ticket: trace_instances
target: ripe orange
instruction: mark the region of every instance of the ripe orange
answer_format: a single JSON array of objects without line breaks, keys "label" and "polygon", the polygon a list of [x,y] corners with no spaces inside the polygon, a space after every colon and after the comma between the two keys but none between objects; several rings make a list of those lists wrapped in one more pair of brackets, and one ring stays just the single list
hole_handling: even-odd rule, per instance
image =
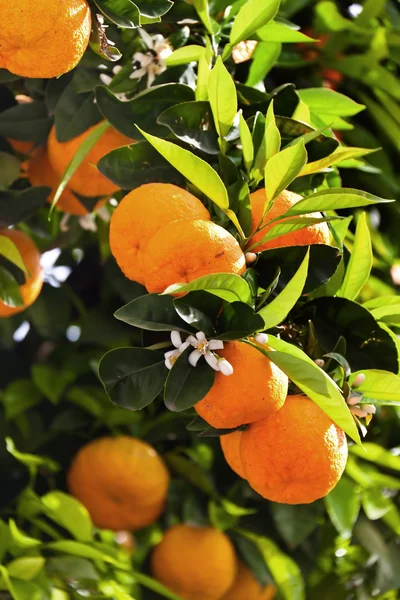
[{"label": "ripe orange", "polygon": [[[83,196],[93,197],[97,196],[110,195],[119,189],[117,186],[104,176],[97,170],[96,166],[102,157],[118,147],[133,143],[133,140],[123,135],[111,127],[109,127],[93,147],[76,171],[70,180],[68,186],[75,192]],[[48,140],[48,154],[51,165],[59,178],[63,175],[70,162],[80,146],[93,130],[94,126],[72,139],[65,142],[59,142],[56,137],[55,125],[50,132]]]},{"label": "ripe orange", "polygon": [[[32,157],[28,163],[28,169],[27,176],[33,186],[46,186],[51,188],[51,193],[47,201],[51,203],[53,199],[60,180],[52,168],[48,158],[48,153],[42,148],[35,150]],[[80,216],[86,215],[88,211],[84,205],[77,199],[73,192],[66,188],[56,205],[58,209],[70,214]]]},{"label": "ripe orange", "polygon": [[[312,225],[302,229],[288,233],[272,240],[265,242],[254,248],[254,252],[260,252],[264,250],[281,247],[305,245],[318,244],[329,244],[330,240],[330,232],[327,223],[319,223],[321,224]],[[273,206],[265,217],[263,223],[267,222],[278,217],[286,212],[296,203],[302,199],[301,195],[285,190],[276,199]],[[254,232],[260,225],[264,208],[266,201],[266,196],[265,189],[260,189],[250,195],[252,214],[252,228]],[[251,238],[248,245],[249,247],[256,243],[260,242],[265,236],[276,224],[284,222],[283,219],[265,227]],[[303,215],[298,218],[303,218],[312,216],[317,217],[321,217],[321,213],[313,213],[313,215]]]},{"label": "ripe orange", "polygon": [[15,151],[23,155],[29,155],[33,149],[34,143],[25,141],[15,140],[11,138],[7,138],[7,140],[14,150]]},{"label": "ripe orange", "polygon": [[275,587],[271,585],[261,586],[256,579],[252,571],[243,563],[239,561],[238,572],[236,578],[232,586],[228,591],[220,600],[273,600],[276,595]]},{"label": "ripe orange", "polygon": [[227,536],[219,530],[209,527],[196,527],[183,524],[171,527],[167,532],[161,542],[155,549],[151,558],[151,569],[153,576],[185,600],[218,600],[231,586],[235,578],[237,569],[237,561],[233,545]]},{"label": "ripe orange", "polygon": [[143,285],[145,280],[144,265],[144,254],[147,244],[157,231],[171,221],[187,218],[210,220],[209,213],[200,200],[185,190],[173,185],[164,183],[151,183],[140,186],[125,196],[113,213],[110,224],[110,242],[111,250],[120,268],[129,279],[136,281]]},{"label": "ripe orange", "polygon": [[228,231],[210,221],[185,219],[171,222],[160,229],[148,242],[144,258],[145,286],[149,292],[162,292],[169,286],[175,283],[186,283],[205,275],[216,273],[230,273],[241,274],[246,268],[245,257],[237,241]]},{"label": "ripe orange", "polygon": [[0,0],[0,20],[2,24],[0,47],[0,67],[5,68],[13,73],[23,77],[40,78],[50,78],[59,76],[75,67],[85,51],[88,44],[91,28],[90,8],[85,0],[36,0],[32,2],[28,0]]},{"label": "ripe orange", "polygon": [[262,496],[272,501],[289,504],[307,504],[327,495],[337,484],[345,469],[348,451],[345,433],[311,400],[305,396],[296,395],[288,397],[282,409],[269,417],[252,424],[243,432],[240,446],[241,458],[245,474],[250,486]]},{"label": "ripe orange", "polygon": [[199,402],[194,407],[198,414],[214,428],[233,428],[265,418],[277,411],[283,406],[287,395],[288,387],[288,378],[273,362],[255,348],[241,341],[226,342],[224,349],[217,353],[230,362],[234,370],[232,375],[226,376],[217,371],[214,385],[205,397]]},{"label": "ripe orange", "polygon": [[245,475],[244,470],[242,465],[240,448],[242,435],[242,430],[238,430],[234,432],[220,437],[220,441],[222,450],[226,461],[233,471],[241,477],[245,479]]},{"label": "ripe orange", "polygon": [[0,236],[4,236],[10,239],[15,245],[19,251],[25,266],[28,271],[26,278],[25,283],[20,286],[20,289],[24,305],[17,307],[9,307],[0,300],[0,317],[9,317],[23,311],[31,305],[38,297],[42,288],[43,282],[43,273],[40,264],[40,252],[30,238],[23,232],[13,229],[4,229],[0,231]]},{"label": "ripe orange", "polygon": [[79,499],[89,512],[96,526],[117,531],[122,530],[134,531],[147,526],[157,520],[164,508],[169,482],[169,474],[163,460],[152,446],[142,440],[127,436],[99,438],[82,447],[74,458],[68,474],[68,485],[72,494]]}]

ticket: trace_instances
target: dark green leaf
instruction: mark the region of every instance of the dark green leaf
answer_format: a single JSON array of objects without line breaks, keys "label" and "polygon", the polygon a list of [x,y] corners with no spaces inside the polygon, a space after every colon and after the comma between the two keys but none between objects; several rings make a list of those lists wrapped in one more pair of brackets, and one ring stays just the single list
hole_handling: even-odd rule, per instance
[{"label": "dark green leaf", "polygon": [[190,347],[183,352],[175,363],[167,378],[164,394],[164,400],[168,409],[174,412],[179,412],[190,408],[204,398],[214,384],[216,373],[202,357],[194,368],[188,361],[188,357],[194,348]]},{"label": "dark green leaf", "polygon": [[324,499],[326,509],[333,524],[343,538],[348,539],[351,537],[353,528],[359,514],[361,503],[361,497],[357,485],[344,475],[336,486]]},{"label": "dark green leaf", "polygon": [[40,144],[44,143],[48,136],[52,123],[51,119],[48,117],[47,110],[45,103],[41,101],[35,101],[30,103],[16,105],[0,113],[0,135],[23,141],[31,141]]},{"label": "dark green leaf", "polygon": [[111,21],[123,28],[134,28],[140,26],[140,12],[138,7],[132,0],[93,0],[102,13]]},{"label": "dark green leaf", "polygon": [[261,316],[255,313],[253,309],[249,305],[242,302],[235,302],[225,305],[218,321],[218,332],[217,339],[227,341],[240,339],[248,336],[264,328],[264,322]]},{"label": "dark green leaf", "polygon": [[121,188],[127,190],[131,190],[144,184],[153,182],[172,183],[183,186],[185,181],[184,177],[175,169],[171,165],[160,153],[155,150],[149,142],[145,141],[116,149],[103,157],[98,164],[98,170]]},{"label": "dark green leaf", "polygon": [[104,355],[99,364],[99,375],[110,398],[115,404],[131,410],[140,410],[152,402],[162,390],[168,373],[164,363],[164,355],[159,352],[138,348],[120,348],[111,351]]},{"label": "dark green leaf", "polygon": [[168,129],[164,126],[158,125],[157,120],[160,114],[175,104],[194,100],[194,91],[189,87],[175,82],[163,85],[152,87],[138,95],[134,99],[127,102],[120,101],[111,91],[104,87],[97,87],[96,92],[96,98],[98,106],[103,115],[117,130],[133,139],[142,138],[136,125],[155,135],[168,136]]},{"label": "dark green leaf", "polygon": [[195,292],[190,292],[182,297],[174,299],[174,303],[175,309],[179,316],[190,326],[199,331],[203,331],[207,337],[215,337],[215,323],[223,305],[221,299],[214,295],[203,291],[197,291]]},{"label": "dark green leaf", "polygon": [[47,198],[50,193],[50,188],[46,187],[35,187],[20,191],[0,192],[0,228],[2,228],[16,224],[30,216],[36,210],[45,203]]},{"label": "dark green leaf", "polygon": [[320,503],[314,503],[310,505],[298,505],[294,506],[276,503],[272,503],[271,506],[273,520],[279,532],[285,541],[290,547],[294,548],[303,542],[316,528],[321,516]]},{"label": "dark green leaf", "polygon": [[55,117],[56,137],[59,142],[65,142],[76,137],[100,121],[102,116],[97,106],[94,102],[94,93],[78,93],[75,82],[73,79],[64,90],[59,99],[56,106]]},{"label": "dark green leaf", "polygon": [[265,289],[269,286],[271,281],[275,278],[277,270],[281,270],[279,281],[276,290],[277,293],[283,290],[290,280],[294,277],[310,248],[310,256],[307,280],[304,287],[303,293],[307,294],[325,284],[334,274],[339,264],[341,256],[339,250],[331,246],[320,244],[316,244],[311,246],[295,246],[264,251],[259,255],[259,259],[255,268],[259,276],[259,283]]},{"label": "dark green leaf", "polygon": [[155,294],[146,294],[137,298],[116,311],[114,315],[119,320],[139,328],[152,331],[168,331],[177,330],[192,333],[193,329],[186,324],[178,315],[174,306],[174,299],[170,296],[166,296]]},{"label": "dark green leaf", "polygon": [[11,308],[22,307],[24,304],[18,283],[13,276],[7,269],[0,265],[0,301]]},{"label": "dark green leaf", "polygon": [[170,0],[135,0],[135,2],[138,7],[140,11],[141,15],[151,18],[160,17],[166,14],[173,6],[173,2]]},{"label": "dark green leaf", "polygon": [[219,154],[218,136],[215,127],[211,109],[209,102],[197,101],[192,102],[187,102],[173,106],[161,113],[157,120],[162,125],[168,126],[178,139],[189,144],[202,151],[211,154]]},{"label": "dark green leaf", "polygon": [[372,369],[380,369],[393,372],[397,374],[399,369],[397,351],[394,343],[391,338],[378,324],[369,311],[358,304],[342,298],[319,298],[306,305],[305,309],[314,326],[318,340],[325,352],[331,352],[340,336],[345,337],[347,344],[347,351],[346,358],[353,370]]}]

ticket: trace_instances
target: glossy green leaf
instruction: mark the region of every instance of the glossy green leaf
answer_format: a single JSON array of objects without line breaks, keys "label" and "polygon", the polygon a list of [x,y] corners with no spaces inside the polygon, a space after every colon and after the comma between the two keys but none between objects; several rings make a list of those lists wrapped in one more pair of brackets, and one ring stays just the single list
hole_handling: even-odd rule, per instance
[{"label": "glossy green leaf", "polygon": [[284,540],[291,549],[296,547],[309,537],[312,532],[317,528],[321,518],[321,506],[315,503],[308,505],[288,505],[273,502],[270,506],[272,513],[272,517],[276,527]]},{"label": "glossy green leaf", "polygon": [[111,21],[120,27],[127,28],[137,28],[140,24],[140,11],[136,4],[131,0],[93,0],[102,13]]},{"label": "glossy green leaf", "polygon": [[253,541],[256,545],[261,553],[268,568],[272,575],[283,600],[305,600],[305,586],[300,569],[293,559],[283,553],[275,543],[270,539],[246,530],[240,529],[237,531],[240,535]]},{"label": "glossy green leaf", "polygon": [[53,198],[51,206],[51,212],[55,207],[59,199],[65,190],[70,180],[75,172],[94,146],[109,127],[110,126],[108,122],[105,121],[98,124],[84,140],[80,145],[70,162],[63,175]]},{"label": "glossy green leaf", "polygon": [[268,345],[276,351],[267,353],[268,357],[283,370],[290,379],[310,398],[340,427],[357,443],[360,443],[358,431],[350,411],[343,397],[339,388],[326,372],[321,369],[299,348],[273,336],[269,335]]},{"label": "glossy green leaf", "polygon": [[400,326],[400,304],[393,304],[388,306],[384,306],[370,310],[375,319],[393,326]]},{"label": "glossy green leaf", "polygon": [[345,539],[350,539],[352,534],[353,527],[358,517],[361,506],[361,498],[358,487],[353,481],[345,476],[343,476],[336,486],[324,499],[325,506],[329,516],[334,526],[340,535]]},{"label": "glossy green leaf", "polygon": [[247,172],[250,172],[253,163],[254,157],[254,148],[251,133],[247,123],[244,118],[242,113],[240,113],[240,120],[239,125],[240,137],[242,148],[244,164]]},{"label": "glossy green leaf", "polygon": [[87,544],[71,540],[59,540],[61,541],[56,541],[46,544],[46,548],[54,551],[90,559],[111,564],[123,570],[129,569],[125,564],[121,563],[112,556],[99,549],[92,544]]},{"label": "glossy green leaf", "polygon": [[104,355],[99,364],[99,375],[106,391],[112,401],[119,406],[133,410],[140,410],[151,403],[160,393],[164,385],[168,373],[164,363],[164,355],[159,352],[138,348],[117,348]]},{"label": "glossy green leaf", "polygon": [[85,507],[75,498],[63,492],[57,490],[48,493],[41,498],[42,503],[46,506],[48,516],[59,524],[73,535],[78,541],[89,542],[93,538],[92,528],[92,524],[89,513]]},{"label": "glossy green leaf", "polygon": [[192,101],[178,104],[164,111],[158,118],[158,123],[166,126],[173,132],[176,137],[184,142],[189,144],[202,151],[211,154],[219,154],[218,137],[211,108],[209,102]]},{"label": "glossy green leaf", "polygon": [[296,273],[286,286],[268,305],[261,309],[258,313],[264,321],[264,326],[266,330],[270,329],[278,325],[287,318],[288,314],[296,304],[302,294],[306,281],[308,273],[309,259],[310,255],[308,251],[301,265]]},{"label": "glossy green leaf", "polygon": [[375,369],[367,369],[353,373],[349,379],[350,386],[359,373],[363,373],[366,378],[364,382],[356,389],[363,394],[366,401],[370,400],[381,405],[390,404],[400,405],[400,377],[393,373],[387,371]]},{"label": "glossy green leaf", "polygon": [[317,114],[321,113],[327,115],[334,117],[346,117],[353,116],[365,109],[364,105],[358,103],[342,94],[330,89],[321,87],[322,88],[316,88],[302,89],[298,91],[299,97],[309,107],[311,111]]},{"label": "glossy green leaf", "polygon": [[272,20],[278,12],[280,0],[263,0],[263,3],[258,0],[248,0],[240,9],[234,20],[230,35],[230,46],[233,46],[239,42],[250,38],[254,33]]},{"label": "glossy green leaf", "polygon": [[338,164],[340,168],[340,163],[351,158],[355,158],[365,156],[374,152],[376,150],[364,148],[355,148],[349,147],[347,148],[339,147],[336,151],[328,156],[316,161],[308,163],[303,169],[299,175],[303,176],[315,173]]},{"label": "glossy green leaf", "polygon": [[367,206],[380,203],[393,202],[393,200],[385,199],[380,198],[364,191],[347,188],[334,188],[327,190],[323,190],[307,197],[297,203],[282,216],[289,216],[331,210],[336,210],[357,207]]},{"label": "glossy green leaf", "polygon": [[194,368],[187,359],[194,348],[189,347],[181,354],[175,363],[167,378],[164,393],[164,401],[167,408],[174,412],[179,412],[190,408],[204,398],[214,384],[216,373],[202,357]]},{"label": "glossy green leaf", "polygon": [[171,331],[173,330],[184,331],[191,334],[193,330],[177,315],[174,305],[174,299],[170,296],[165,296],[157,294],[147,294],[132,301],[116,311],[114,315],[117,319],[135,327],[151,331]]},{"label": "glossy green leaf", "polygon": [[364,212],[360,217],[357,225],[353,247],[351,253],[349,262],[347,266],[343,283],[337,295],[352,300],[356,299],[369,278],[373,263],[373,257],[371,237],[368,225],[366,213]]},{"label": "glossy green leaf", "polygon": [[201,290],[203,290],[215,295],[229,302],[240,301],[249,304],[251,303],[251,294],[250,289],[246,281],[238,275],[226,273],[221,273],[217,274],[207,275],[186,284],[175,284],[169,287],[163,294],[173,294]]},{"label": "glossy green leaf", "polygon": [[221,311],[223,305],[223,301],[215,295],[202,291],[190,292],[179,298],[173,300],[174,307],[176,312],[179,316],[188,326],[205,333],[207,337],[212,338],[216,336],[215,324]]},{"label": "glossy green leaf", "polygon": [[273,99],[269,105],[266,117],[265,136],[266,154],[267,160],[270,160],[271,158],[279,153],[281,145],[281,135],[279,130],[277,124],[274,112],[274,102]]},{"label": "glossy green leaf", "polygon": [[176,66],[193,62],[199,62],[200,58],[204,55],[205,51],[205,47],[198,45],[189,45],[176,49],[170,56],[166,58],[166,63],[168,67]]},{"label": "glossy green leaf", "polygon": [[228,194],[222,180],[216,171],[207,163],[189,151],[174,144],[151,135],[140,130],[142,134],[153,147],[175,168],[187,179],[218,206],[223,209],[228,209],[229,205]]},{"label": "glossy green leaf", "polygon": [[262,82],[278,61],[282,50],[282,44],[275,42],[260,41],[252,54],[248,77],[245,85],[253,87]]},{"label": "glossy green leaf", "polygon": [[12,539],[16,546],[25,550],[35,548],[41,545],[42,542],[40,540],[27,535],[20,530],[13,519],[9,519],[9,531]]},{"label": "glossy green leaf", "polygon": [[17,140],[34,142],[41,144],[45,142],[47,138],[52,125],[52,121],[47,112],[47,109],[43,101],[33,101],[35,102],[17,104],[0,113],[0,135]]},{"label": "glossy green leaf", "polygon": [[[309,226],[315,225],[326,222],[339,220],[341,217],[297,217],[288,218],[282,223],[277,223],[273,225],[259,243],[260,244],[276,239],[291,232],[300,230]],[[257,247],[255,244],[253,248]]]},{"label": "glossy green leaf", "polygon": [[11,239],[5,236],[0,234],[0,255],[4,257],[15,265],[25,273],[28,273],[23,261],[20,253],[17,247]]},{"label": "glossy green leaf", "polygon": [[22,580],[29,581],[37,576],[45,565],[45,559],[40,556],[24,556],[26,557],[17,558],[7,564],[6,568],[10,577],[15,577]]},{"label": "glossy green leaf", "polygon": [[380,296],[364,302],[363,306],[372,312],[373,310],[391,308],[389,307],[394,307],[394,310],[396,310],[396,307],[400,305],[400,296],[391,295],[389,296]]},{"label": "glossy green leaf", "polygon": [[201,20],[205,26],[209,34],[213,34],[213,26],[210,18],[209,9],[209,5],[208,0],[193,0],[192,2]]},{"label": "glossy green leaf", "polygon": [[269,42],[290,43],[310,43],[318,40],[316,40],[303,33],[296,28],[290,26],[284,23],[278,22],[271,22],[266,25],[257,31],[257,37],[261,40]]},{"label": "glossy green leaf", "polygon": [[252,307],[242,302],[234,302],[225,305],[218,319],[218,334],[216,338],[224,341],[241,339],[264,329],[264,322],[261,315],[255,313]]},{"label": "glossy green leaf", "polygon": [[371,442],[364,442],[364,448],[357,446],[350,446],[350,453],[366,461],[371,462],[389,469],[400,471],[400,457],[397,453],[396,447],[393,451],[387,450],[379,444]]},{"label": "glossy green leaf", "polygon": [[305,148],[304,141],[300,140],[296,145],[289,147],[274,155],[268,160],[265,170],[265,186],[268,200],[273,200],[285,189],[290,185],[303,169],[307,161],[307,152]]},{"label": "glossy green leaf", "polygon": [[20,290],[20,287],[17,282],[13,276],[7,269],[0,265],[0,301],[11,308],[24,306],[24,304]]}]

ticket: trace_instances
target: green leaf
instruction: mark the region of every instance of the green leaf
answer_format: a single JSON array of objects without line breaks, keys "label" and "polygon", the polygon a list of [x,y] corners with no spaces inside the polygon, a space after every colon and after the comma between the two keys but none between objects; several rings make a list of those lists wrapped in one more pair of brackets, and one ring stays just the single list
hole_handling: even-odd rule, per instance
[{"label": "green leaf", "polygon": [[255,32],[264,26],[274,18],[278,11],[281,0],[264,0],[261,2],[258,0],[248,0],[240,9],[234,20],[230,35],[230,46],[232,47],[241,41],[249,39]]},{"label": "green leaf", "polygon": [[193,62],[198,62],[203,55],[204,57],[205,49],[203,46],[197,45],[189,45],[176,49],[171,55],[167,57],[165,61],[168,67],[176,66]]},{"label": "green leaf", "polygon": [[3,395],[2,400],[5,410],[6,419],[10,420],[14,419],[27,410],[40,402],[42,397],[38,389],[30,379],[16,379],[9,384],[5,389]]},{"label": "green leaf", "polygon": [[140,13],[139,9],[133,1],[129,0],[94,0],[95,4],[108,19],[120,27],[125,28],[137,28],[140,24]]},{"label": "green leaf", "polygon": [[303,176],[315,173],[335,165],[340,163],[351,158],[361,157],[376,151],[374,149],[360,148],[355,148],[351,147],[345,148],[339,147],[336,151],[328,156],[316,161],[308,163],[303,169],[299,175]]},{"label": "green leaf", "polygon": [[39,186],[41,187],[31,187],[22,191],[18,190],[9,190],[5,193],[0,192],[0,227],[2,228],[14,225],[27,218],[39,208],[46,203],[46,200],[51,191],[49,187]]},{"label": "green leaf", "polygon": [[233,340],[238,340],[253,334],[264,329],[264,322],[261,315],[255,313],[252,307],[242,302],[233,302],[224,306],[223,310],[218,319],[218,334],[215,338],[226,341]]},{"label": "green leaf", "polygon": [[316,42],[317,40],[312,38],[298,30],[298,29],[281,22],[271,22],[266,25],[257,31],[257,36],[260,40],[268,42],[291,43],[307,43]]},{"label": "green leaf", "polygon": [[187,150],[167,141],[156,137],[144,132],[139,129],[148,142],[189,181],[195,186],[218,206],[224,210],[229,209],[229,203],[228,194],[222,180],[216,171],[207,163]]},{"label": "green leaf", "polygon": [[140,585],[145,587],[170,600],[182,600],[182,598],[171,591],[169,589],[153,578],[140,572],[134,572],[134,578]]},{"label": "green leaf", "polygon": [[254,52],[253,51],[248,77],[245,85],[253,87],[262,82],[278,61],[282,50],[282,44],[274,42],[265,42],[261,41],[258,44]]},{"label": "green leaf", "polygon": [[53,211],[59,199],[65,190],[70,180],[80,165],[93,147],[109,127],[110,126],[108,122],[105,121],[98,124],[85,139],[81,144],[71,160],[62,177],[55,194],[52,202],[50,212]]},{"label": "green leaf", "polygon": [[330,89],[320,87],[322,88],[316,88],[302,89],[297,92],[301,100],[307,104],[307,105],[313,113],[326,115],[334,117],[346,117],[353,116],[365,109],[364,105],[358,103],[342,94]]},{"label": "green leaf", "polygon": [[350,255],[350,259],[347,267],[344,280],[341,287],[336,295],[352,300],[356,299],[369,278],[373,263],[373,256],[371,238],[365,211],[360,217],[357,225],[353,247]]},{"label": "green leaf", "polygon": [[42,596],[40,588],[36,585],[30,582],[24,581],[16,578],[10,577],[5,566],[0,565],[0,576],[2,577],[5,587],[8,591],[13,599],[14,600],[39,600]]},{"label": "green leaf", "polygon": [[336,486],[324,499],[325,506],[329,516],[334,526],[340,535],[345,539],[350,539],[352,534],[353,527],[358,517],[361,505],[361,497],[357,485],[344,475]]},{"label": "green leaf", "polygon": [[40,498],[47,510],[47,515],[71,533],[78,541],[85,542],[91,541],[93,537],[91,520],[87,509],[77,500],[73,497],[60,491],[52,491]]},{"label": "green leaf", "polygon": [[274,111],[274,100],[272,100],[269,105],[266,117],[265,137],[266,153],[267,160],[270,160],[271,158],[279,153],[281,145],[281,135],[276,122]]},{"label": "green leaf", "polygon": [[109,397],[114,404],[132,410],[141,410],[152,402],[162,390],[167,376],[167,370],[164,363],[164,355],[160,352],[139,348],[117,348],[104,355],[99,364],[99,376]]},{"label": "green leaf", "polygon": [[12,308],[23,307],[24,305],[19,285],[11,273],[6,269],[2,266],[0,266],[0,301],[6,305]]},{"label": "green leaf", "polygon": [[188,358],[194,348],[189,347],[178,358],[168,376],[166,381],[164,393],[164,401],[167,408],[174,412],[179,412],[192,407],[198,402],[203,399],[212,387],[215,381],[216,371],[209,366],[205,359],[201,358],[195,368],[189,363]]},{"label": "green leaf", "polygon": [[279,218],[290,216],[330,210],[336,210],[357,207],[367,206],[380,203],[393,202],[393,200],[383,199],[363,191],[349,188],[333,188],[317,192],[304,198],[295,204],[292,208]]},{"label": "green leaf", "polygon": [[172,0],[135,0],[141,14],[141,23],[144,24],[147,22],[157,22],[160,20],[159,18],[166,14],[173,6]]},{"label": "green leaf", "polygon": [[211,108],[209,102],[192,101],[178,104],[164,111],[158,118],[158,123],[166,126],[174,133],[176,137],[184,142],[189,144],[202,151],[211,154],[218,154],[220,150],[218,142],[218,135],[215,126]]},{"label": "green leaf", "polygon": [[97,104],[104,117],[116,129],[133,140],[137,140],[140,136],[137,126],[144,129],[150,133],[162,137],[167,136],[169,132],[167,128],[157,123],[158,116],[169,108],[177,104],[194,100],[194,91],[187,85],[176,83],[168,83],[151,87],[136,95],[132,100],[126,101],[119,100],[107,87],[96,87],[96,98]]},{"label": "green leaf", "polygon": [[123,570],[131,569],[127,565],[118,561],[112,556],[96,548],[93,543],[91,545],[71,540],[61,540],[46,544],[47,549],[63,553],[70,554],[84,558],[86,558],[111,564]]},{"label": "green leaf", "polygon": [[310,254],[309,249],[301,265],[296,273],[283,290],[268,305],[261,309],[258,313],[264,320],[264,326],[266,330],[276,326],[286,319],[289,313],[293,308],[302,294],[307,279]]},{"label": "green leaf", "polygon": [[349,450],[351,454],[369,462],[371,462],[389,469],[400,471],[400,458],[395,448],[393,452],[384,448],[378,444],[371,442],[365,442],[362,448],[358,446],[351,446]]},{"label": "green leaf", "polygon": [[276,352],[267,352],[268,357],[283,370],[290,379],[311,399],[342,429],[357,443],[361,443],[355,422],[339,388],[326,372],[321,369],[299,348],[273,336],[269,335],[268,343]]},{"label": "green leaf", "polygon": [[174,299],[170,296],[165,296],[157,294],[149,294],[140,297],[132,301],[116,311],[114,316],[119,320],[141,329],[152,331],[168,331],[177,330],[192,333],[193,329],[184,322],[177,314],[174,305]]},{"label": "green leaf", "polygon": [[265,170],[265,185],[268,201],[273,200],[285,189],[289,186],[302,170],[307,161],[307,152],[305,148],[304,141],[301,140],[293,146],[289,147],[274,155],[268,161]]},{"label": "green leaf", "polygon": [[276,544],[270,539],[242,529],[237,529],[237,533],[255,543],[261,553],[268,568],[271,573],[283,600],[305,600],[305,586],[300,569],[294,560],[282,552]]},{"label": "green leaf", "polygon": [[400,304],[393,304],[388,306],[384,306],[370,310],[375,319],[393,326],[400,326]]},{"label": "green leaf", "polygon": [[271,503],[270,507],[275,525],[283,539],[288,544],[290,548],[295,548],[310,536],[310,535],[317,527],[321,517],[320,505],[313,503],[310,505],[288,505],[276,503]]},{"label": "green leaf", "polygon": [[205,26],[209,34],[214,34],[213,27],[210,17],[208,0],[193,0],[192,4],[195,8],[201,20]]},{"label": "green leaf", "polygon": [[0,254],[15,265],[25,273],[28,273],[23,261],[20,253],[17,247],[11,239],[3,235],[0,235]]},{"label": "green leaf", "polygon": [[203,291],[186,293],[183,297],[173,299],[174,307],[177,313],[182,320],[195,330],[204,332],[206,336],[212,338],[216,335],[214,323],[217,319],[223,305],[223,302],[216,296]]},{"label": "green leaf", "polygon": [[56,137],[59,142],[65,142],[78,136],[100,121],[102,117],[97,105],[94,101],[94,94],[92,90],[90,93],[80,93],[78,89],[77,79],[73,79],[63,91],[56,105],[55,119]]},{"label": "green leaf", "polygon": [[364,400],[368,402],[370,400],[383,405],[392,405],[390,404],[400,405],[400,377],[393,373],[387,371],[375,369],[367,369],[353,373],[349,380],[351,386],[355,378],[359,373],[363,373],[367,379],[356,389],[364,395]]},{"label": "green leaf", "polygon": [[127,190],[133,189],[147,183],[156,182],[173,183],[179,186],[184,186],[185,181],[178,171],[173,168],[147,141],[142,141],[134,144],[116,149],[101,158],[97,166],[100,172],[121,188]]},{"label": "green leaf", "polygon": [[172,294],[203,290],[215,295],[229,302],[240,301],[249,304],[251,303],[251,291],[246,281],[238,275],[226,273],[221,273],[217,274],[207,275],[186,284],[175,284],[167,288],[162,294]]},{"label": "green leaf", "polygon": [[33,101],[35,102],[17,104],[0,113],[0,135],[11,138],[16,140],[36,142],[38,144],[44,144],[47,139],[50,129],[52,125],[52,121],[48,114],[46,106],[43,101]]},{"label": "green leaf", "polygon": [[0,190],[5,190],[9,187],[19,178],[20,174],[20,162],[17,157],[14,156],[5,152],[0,152]]},{"label": "green leaf", "polygon": [[41,467],[45,467],[48,471],[53,472],[57,472],[60,468],[58,464],[52,459],[35,454],[24,453],[17,450],[13,441],[10,437],[6,437],[6,443],[7,451],[15,458],[29,469],[29,470],[33,478]]},{"label": "green leaf", "polygon": [[384,496],[382,490],[376,487],[372,487],[364,490],[362,497],[362,503],[363,509],[369,520],[376,520],[380,519],[390,511],[394,506],[393,502],[388,497]]},{"label": "green leaf", "polygon": [[240,112],[240,119],[239,123],[240,139],[242,147],[243,157],[245,167],[247,172],[249,173],[251,169],[253,163],[254,157],[254,148],[251,133],[246,121],[243,116],[242,112]]},{"label": "green leaf", "polygon": [[221,138],[226,137],[232,127],[237,111],[237,101],[236,88],[233,80],[219,56],[214,67],[211,71],[208,80],[208,95],[215,123],[218,133]]},{"label": "green leaf", "polygon": [[[277,223],[271,227],[267,233],[258,244],[261,244],[278,238],[289,233],[308,227],[308,226],[341,219],[341,217],[301,217],[297,218],[295,217],[286,219],[283,223]],[[252,246],[252,248],[256,248],[257,244]]]},{"label": "green leaf", "polygon": [[22,580],[28,581],[35,578],[41,571],[45,564],[45,559],[40,556],[24,556],[26,557],[17,558],[10,562],[6,566],[8,573],[11,577],[15,577]]},{"label": "green leaf", "polygon": [[20,548],[27,549],[32,549],[37,547],[41,545],[41,541],[25,534],[18,528],[14,520],[15,519],[9,519],[9,529],[11,537],[16,546]]},{"label": "green leaf", "polygon": [[31,367],[32,380],[45,397],[56,405],[61,398],[66,388],[75,378],[75,374],[67,369],[63,370],[58,369],[48,364],[40,364],[33,364]]}]

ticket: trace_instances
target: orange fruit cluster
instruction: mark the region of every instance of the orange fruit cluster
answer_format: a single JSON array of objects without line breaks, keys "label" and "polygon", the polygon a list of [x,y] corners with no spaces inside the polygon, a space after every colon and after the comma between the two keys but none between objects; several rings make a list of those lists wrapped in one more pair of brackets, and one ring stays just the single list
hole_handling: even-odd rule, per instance
[{"label": "orange fruit cluster", "polygon": [[169,286],[176,283],[186,283],[205,275],[222,272],[240,274],[245,270],[245,258],[239,244],[232,235],[223,228],[211,222],[209,213],[200,200],[188,192],[170,184],[158,183],[144,184],[126,195],[114,212],[110,224],[110,245],[112,253],[118,264],[127,277],[145,286],[150,293],[162,292]]},{"label": "orange fruit cluster", "polygon": [[4,68],[17,75],[32,78],[48,78],[57,77],[73,69],[80,60],[87,47],[91,30],[91,17],[89,5],[85,0],[37,0],[33,2],[29,0],[0,0],[0,19],[2,26],[0,37],[0,68]]}]

